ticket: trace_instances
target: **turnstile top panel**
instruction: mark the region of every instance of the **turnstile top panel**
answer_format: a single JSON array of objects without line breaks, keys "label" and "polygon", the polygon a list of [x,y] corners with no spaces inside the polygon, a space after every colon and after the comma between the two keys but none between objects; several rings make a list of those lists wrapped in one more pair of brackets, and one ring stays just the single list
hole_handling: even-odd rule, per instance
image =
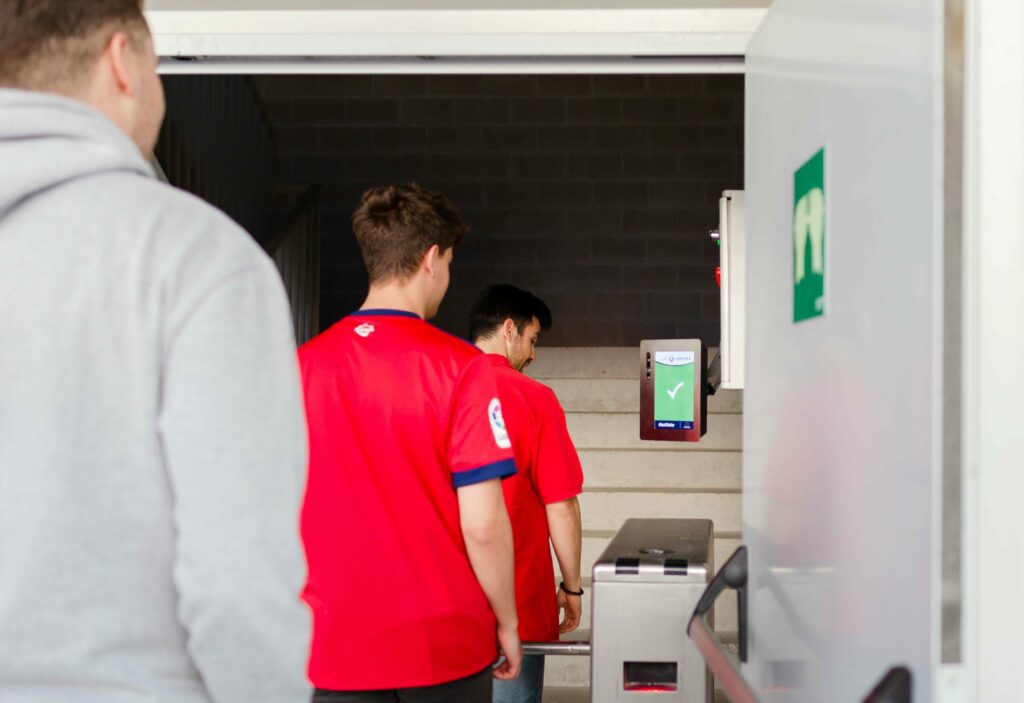
[{"label": "turnstile top panel", "polygon": [[595,563],[593,573],[593,581],[654,582],[707,582],[713,569],[712,554],[713,522],[705,519],[633,519],[627,520]]}]

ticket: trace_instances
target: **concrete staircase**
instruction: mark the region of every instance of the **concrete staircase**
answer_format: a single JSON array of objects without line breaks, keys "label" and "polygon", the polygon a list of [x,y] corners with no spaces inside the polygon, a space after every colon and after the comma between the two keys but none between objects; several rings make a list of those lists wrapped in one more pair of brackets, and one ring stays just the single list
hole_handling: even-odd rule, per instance
[{"label": "concrete staircase", "polygon": [[[567,413],[568,426],[584,467],[585,487],[580,499],[583,521],[584,614],[580,629],[569,639],[590,639],[590,569],[625,519],[632,517],[696,517],[713,519],[715,527],[715,564],[720,566],[740,544],[741,516],[741,394],[737,391],[719,391],[709,402],[708,432],[699,444],[640,441],[639,436],[639,385],[640,354],[638,348],[539,348],[537,361],[528,368],[528,374],[553,388]],[[545,701],[549,703],[581,703],[589,700],[589,657],[552,657],[547,658],[545,678]],[[735,641],[736,616],[735,599],[723,595],[716,607],[716,628],[725,641]]]}]

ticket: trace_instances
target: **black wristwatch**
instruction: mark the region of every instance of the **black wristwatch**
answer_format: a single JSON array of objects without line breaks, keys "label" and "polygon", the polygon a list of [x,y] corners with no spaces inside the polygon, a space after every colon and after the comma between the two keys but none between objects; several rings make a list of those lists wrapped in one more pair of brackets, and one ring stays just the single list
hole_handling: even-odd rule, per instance
[{"label": "black wristwatch", "polygon": [[584,596],[584,592],[582,588],[577,592],[571,590],[566,587],[563,580],[559,585],[559,589],[565,593],[569,595],[580,597]]}]

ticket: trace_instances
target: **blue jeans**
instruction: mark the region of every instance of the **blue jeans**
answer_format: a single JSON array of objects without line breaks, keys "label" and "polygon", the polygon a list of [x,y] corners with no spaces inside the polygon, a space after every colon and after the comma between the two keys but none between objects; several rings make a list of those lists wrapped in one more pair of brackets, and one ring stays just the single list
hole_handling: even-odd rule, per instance
[{"label": "blue jeans", "polygon": [[493,684],[493,703],[541,703],[544,677],[544,655],[528,655],[523,657],[523,661],[519,677],[515,680],[509,681],[495,680]]}]

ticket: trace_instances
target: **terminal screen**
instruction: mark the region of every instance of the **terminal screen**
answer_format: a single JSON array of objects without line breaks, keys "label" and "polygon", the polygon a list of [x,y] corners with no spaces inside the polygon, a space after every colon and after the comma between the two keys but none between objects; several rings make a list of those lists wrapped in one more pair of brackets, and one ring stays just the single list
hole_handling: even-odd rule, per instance
[{"label": "terminal screen", "polygon": [[691,430],[694,426],[695,359],[697,355],[692,351],[655,351],[654,388],[654,427],[659,429]]}]

